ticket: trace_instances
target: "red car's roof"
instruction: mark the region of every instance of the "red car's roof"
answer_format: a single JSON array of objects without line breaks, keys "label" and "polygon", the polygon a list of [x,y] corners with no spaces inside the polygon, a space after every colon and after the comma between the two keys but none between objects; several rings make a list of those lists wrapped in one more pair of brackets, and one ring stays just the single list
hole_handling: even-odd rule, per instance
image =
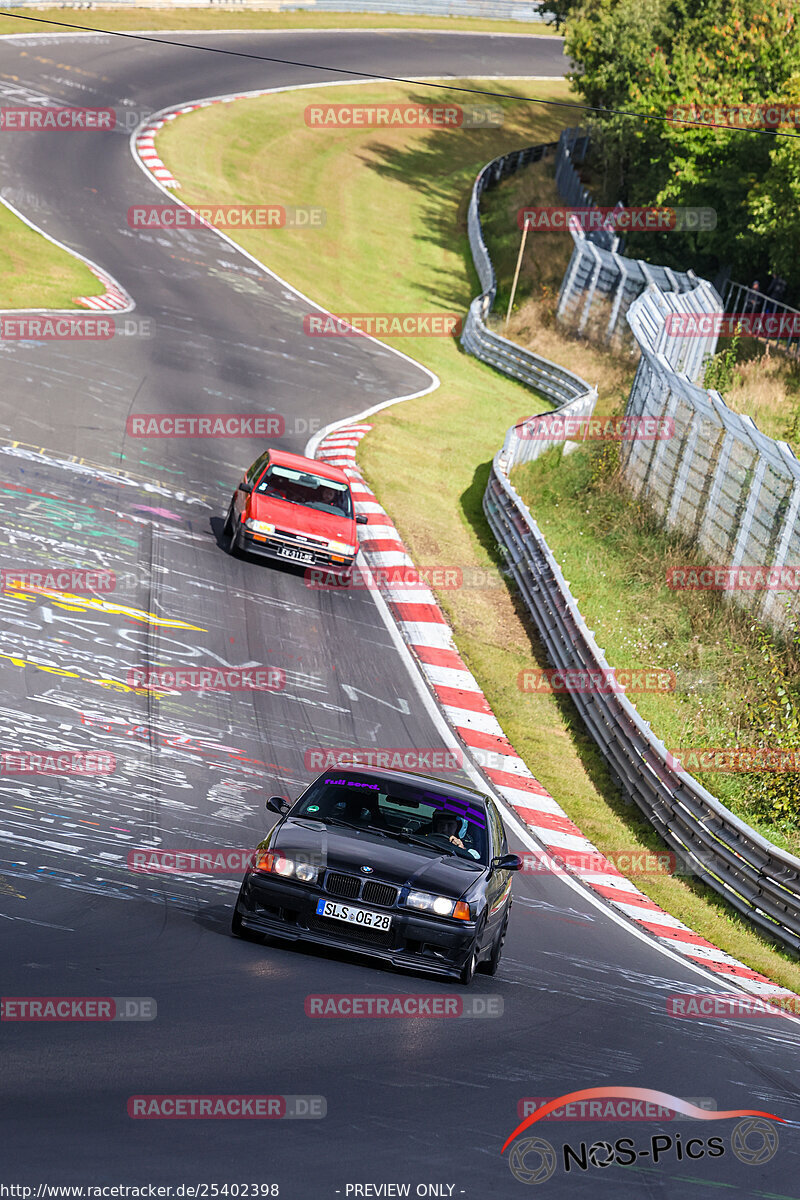
[{"label": "red car's roof", "polygon": [[310,472],[322,477],[350,484],[348,478],[340,468],[321,461],[274,449],[270,449],[270,459],[272,463],[288,467],[292,469]]}]

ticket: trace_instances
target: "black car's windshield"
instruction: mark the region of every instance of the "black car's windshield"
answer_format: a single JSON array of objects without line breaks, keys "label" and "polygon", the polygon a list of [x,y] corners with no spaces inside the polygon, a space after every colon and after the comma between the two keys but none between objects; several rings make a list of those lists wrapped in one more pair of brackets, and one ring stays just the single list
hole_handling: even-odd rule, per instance
[{"label": "black car's windshield", "polygon": [[290,503],[307,506],[339,516],[352,517],[352,507],[348,484],[273,463],[266,471],[254,489],[256,493],[275,497]]},{"label": "black car's windshield", "polygon": [[449,854],[487,865],[488,859],[487,817],[485,807],[477,796],[474,801],[421,785],[391,784],[364,776],[333,772],[314,783],[292,809],[292,816],[346,824],[383,834],[399,841],[426,848],[437,854]]}]

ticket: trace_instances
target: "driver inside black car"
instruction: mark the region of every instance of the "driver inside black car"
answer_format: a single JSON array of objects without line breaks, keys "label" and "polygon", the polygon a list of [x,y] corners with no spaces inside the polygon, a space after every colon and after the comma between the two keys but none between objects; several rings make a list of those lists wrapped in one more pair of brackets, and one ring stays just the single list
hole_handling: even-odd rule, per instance
[{"label": "driver inside black car", "polygon": [[425,837],[435,837],[444,838],[459,848],[464,849],[464,842],[457,836],[462,822],[457,816],[445,810],[440,810],[433,814],[430,823],[419,830],[416,836]]}]

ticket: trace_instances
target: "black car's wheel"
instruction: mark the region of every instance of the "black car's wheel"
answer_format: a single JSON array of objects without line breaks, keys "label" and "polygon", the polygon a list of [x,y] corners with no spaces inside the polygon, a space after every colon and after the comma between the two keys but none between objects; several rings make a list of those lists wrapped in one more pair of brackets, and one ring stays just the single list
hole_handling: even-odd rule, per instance
[{"label": "black car's wheel", "polygon": [[231,935],[250,941],[262,942],[262,936],[248,929],[243,924],[241,916],[238,909],[238,897],[231,921]]},{"label": "black car's wheel", "polygon": [[475,974],[477,963],[477,938],[472,946],[468,957],[461,971],[459,978],[459,982],[465,986],[469,986],[472,982]]},{"label": "black car's wheel", "polygon": [[496,974],[500,962],[508,924],[508,914],[507,912],[492,948],[489,958],[479,964],[477,969],[482,973],[492,976]]}]

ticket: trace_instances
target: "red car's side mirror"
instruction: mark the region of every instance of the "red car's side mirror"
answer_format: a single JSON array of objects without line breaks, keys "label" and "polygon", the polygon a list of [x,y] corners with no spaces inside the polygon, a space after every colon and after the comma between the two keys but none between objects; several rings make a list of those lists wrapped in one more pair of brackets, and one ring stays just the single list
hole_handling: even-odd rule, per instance
[{"label": "red car's side mirror", "polygon": [[366,525],[368,522],[368,518],[366,514],[357,514],[355,518],[357,525]]}]

